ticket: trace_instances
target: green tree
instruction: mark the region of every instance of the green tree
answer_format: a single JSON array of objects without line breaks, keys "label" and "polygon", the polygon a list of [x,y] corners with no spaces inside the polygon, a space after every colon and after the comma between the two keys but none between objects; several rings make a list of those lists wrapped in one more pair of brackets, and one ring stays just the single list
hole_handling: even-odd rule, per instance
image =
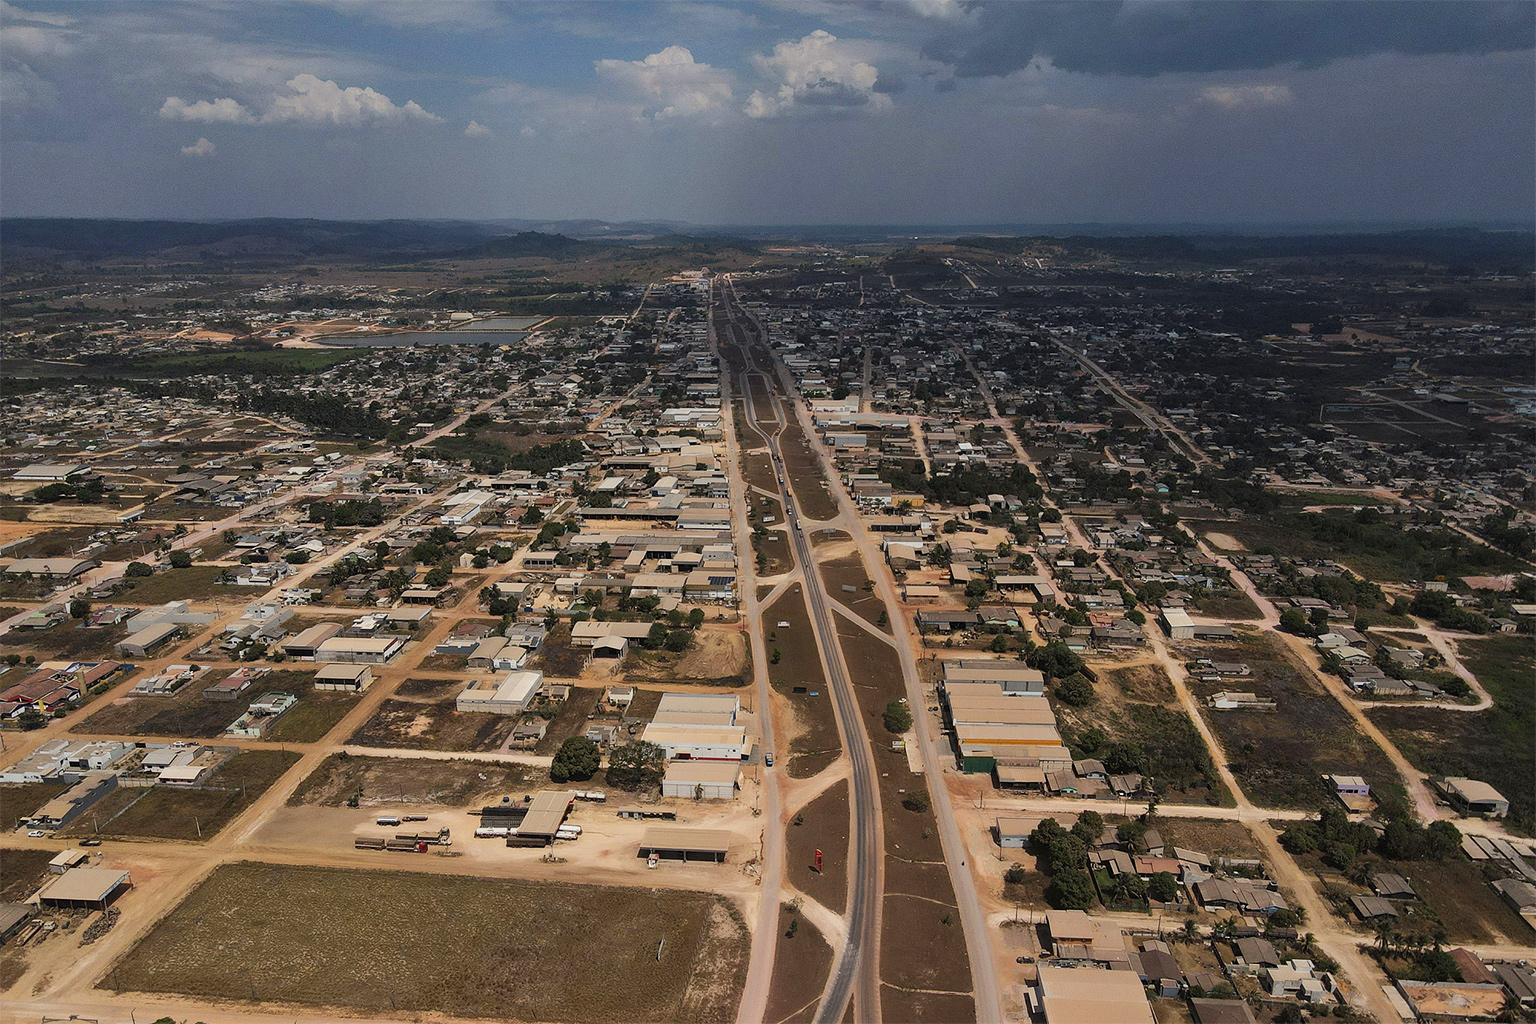
[{"label": "green tree", "polygon": [[1050,906],[1056,909],[1068,910],[1073,909],[1086,911],[1095,905],[1095,894],[1091,879],[1086,872],[1079,868],[1073,867],[1053,872],[1051,881],[1045,892],[1045,897]]},{"label": "green tree", "polygon": [[907,810],[917,813],[925,813],[931,809],[931,800],[927,791],[922,789],[909,791],[903,798],[902,804]]},{"label": "green tree", "polygon": [[1179,894],[1179,888],[1178,881],[1172,873],[1165,871],[1159,871],[1150,876],[1147,887],[1147,895],[1160,902],[1167,903],[1175,901]]},{"label": "green tree", "polygon": [[1299,609],[1292,608],[1282,612],[1279,623],[1279,629],[1300,636],[1312,636],[1313,632],[1303,612]]},{"label": "green tree", "polygon": [[672,652],[680,652],[688,650],[692,645],[693,640],[692,636],[688,631],[680,629],[669,632],[664,641],[665,649]]},{"label": "green tree", "polygon": [[619,788],[632,790],[651,785],[658,785],[665,769],[665,751],[658,745],[642,741],[619,746],[610,752],[607,774],[608,781]]},{"label": "green tree", "polygon": [[69,603],[68,610],[71,617],[77,619],[84,619],[90,614],[91,608],[91,603],[87,600],[76,598]]},{"label": "green tree", "polygon": [[558,783],[573,780],[583,781],[592,778],[599,768],[601,763],[598,745],[593,741],[583,736],[573,736],[565,740],[552,760],[550,773],[552,781]]},{"label": "green tree", "polygon": [[1084,707],[1092,703],[1096,696],[1092,683],[1080,672],[1076,672],[1056,683],[1054,693],[1058,699],[1072,707]]},{"label": "green tree", "polygon": [[882,716],[885,727],[889,732],[897,734],[903,733],[913,727],[913,716],[907,704],[899,700],[888,703],[885,708]]},{"label": "green tree", "polygon": [[190,568],[193,563],[192,556],[187,552],[182,550],[178,550],[170,553],[168,561],[171,568],[178,569]]},{"label": "green tree", "polygon": [[705,620],[705,612],[699,608],[693,608],[688,615],[688,626],[692,629],[697,629],[702,626]]},{"label": "green tree", "polygon": [[1104,823],[1103,817],[1097,812],[1090,810],[1081,812],[1071,829],[1071,833],[1076,836],[1088,847],[1092,847],[1097,844],[1102,834]]},{"label": "green tree", "polygon": [[148,564],[138,561],[134,561],[129,563],[125,570],[125,576],[132,578],[142,578],[154,575],[154,570]]}]

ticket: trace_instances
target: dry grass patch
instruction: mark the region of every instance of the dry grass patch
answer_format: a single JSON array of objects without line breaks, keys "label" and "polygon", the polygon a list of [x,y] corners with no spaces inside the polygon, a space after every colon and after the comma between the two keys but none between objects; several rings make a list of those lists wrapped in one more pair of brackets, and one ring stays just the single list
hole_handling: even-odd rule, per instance
[{"label": "dry grass patch", "polygon": [[179,993],[196,997],[441,1012],[467,1017],[552,1021],[718,1021],[733,1017],[747,965],[750,938],[735,909],[724,898],[703,893],[479,879],[469,877],[242,863],[220,867],[116,966],[114,978],[125,990]]}]

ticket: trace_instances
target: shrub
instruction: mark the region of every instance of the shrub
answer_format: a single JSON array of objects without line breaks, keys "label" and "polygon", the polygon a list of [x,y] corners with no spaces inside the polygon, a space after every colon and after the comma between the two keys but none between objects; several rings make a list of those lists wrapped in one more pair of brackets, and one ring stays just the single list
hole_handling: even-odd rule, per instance
[{"label": "shrub", "polygon": [[905,732],[913,726],[913,716],[907,704],[898,700],[888,703],[883,712],[884,725],[888,732],[899,734]]},{"label": "shrub", "polygon": [[926,790],[915,790],[906,794],[902,801],[903,807],[915,813],[925,813],[931,809],[931,800]]},{"label": "shrub", "polygon": [[170,553],[168,560],[170,567],[177,569],[183,569],[191,567],[193,561],[191,555],[185,551],[178,550]]}]

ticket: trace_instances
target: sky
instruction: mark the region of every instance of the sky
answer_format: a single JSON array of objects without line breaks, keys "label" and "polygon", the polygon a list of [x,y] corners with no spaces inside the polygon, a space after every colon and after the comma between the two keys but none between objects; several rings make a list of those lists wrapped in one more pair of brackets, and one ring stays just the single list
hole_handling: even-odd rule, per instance
[{"label": "sky", "polygon": [[1091,0],[759,0],[755,3],[413,0],[50,3],[0,0],[0,215],[202,219],[251,217],[670,220],[702,225],[1138,223],[1531,223],[1536,207],[1536,3],[1498,0],[1280,0]]}]

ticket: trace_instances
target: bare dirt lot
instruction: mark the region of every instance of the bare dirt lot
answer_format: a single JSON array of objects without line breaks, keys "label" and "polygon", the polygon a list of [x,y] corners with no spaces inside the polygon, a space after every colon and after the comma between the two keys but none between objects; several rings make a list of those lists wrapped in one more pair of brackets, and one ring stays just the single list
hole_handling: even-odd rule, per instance
[{"label": "bare dirt lot", "polygon": [[[833,950],[817,929],[783,904],[780,911],[778,925],[780,937],[775,949],[774,966],[767,1006],[767,1021],[771,1024],[807,1024],[812,1021],[833,962]],[[791,935],[791,924],[798,920],[798,924]]]},{"label": "bare dirt lot", "polygon": [[889,632],[891,627],[888,622],[881,624],[880,617],[886,613],[884,602],[867,586],[869,575],[858,553],[848,553],[819,563],[826,592],[832,599],[848,607],[867,621]]},{"label": "bare dirt lot", "polygon": [[746,635],[737,625],[698,628],[694,634],[694,646],[681,654],[664,651],[636,651],[625,663],[624,677],[626,682],[657,685],[688,684],[735,687],[745,685],[751,680],[750,654]]},{"label": "bare dirt lot", "polygon": [[[509,737],[517,722],[517,716],[475,712],[458,712],[455,707],[457,693],[464,687],[462,681],[407,680],[395,697],[384,701],[374,715],[354,732],[348,743],[356,746],[449,751],[490,751],[499,749]],[[411,698],[404,697],[406,686],[411,686]]]},{"label": "bare dirt lot", "polygon": [[467,807],[530,785],[531,770],[525,765],[410,758],[390,758],[336,754],[325,759],[296,789],[287,802],[289,806],[311,805],[342,808],[356,794],[361,808],[397,803]]},{"label": "bare dirt lot", "polygon": [[[830,909],[841,913],[846,905],[848,832],[850,823],[847,780],[840,780],[793,815],[786,831],[786,879],[797,888]],[[815,852],[819,848],[823,853],[823,873],[815,871]]]},{"label": "bare dirt lot", "polygon": [[746,968],[749,936],[734,907],[722,897],[702,893],[496,880],[388,871],[364,871],[242,863],[220,867],[116,966],[116,981],[126,990],[181,993],[193,996],[442,1012],[460,1016],[547,1021],[719,1021],[733,1016]]}]

